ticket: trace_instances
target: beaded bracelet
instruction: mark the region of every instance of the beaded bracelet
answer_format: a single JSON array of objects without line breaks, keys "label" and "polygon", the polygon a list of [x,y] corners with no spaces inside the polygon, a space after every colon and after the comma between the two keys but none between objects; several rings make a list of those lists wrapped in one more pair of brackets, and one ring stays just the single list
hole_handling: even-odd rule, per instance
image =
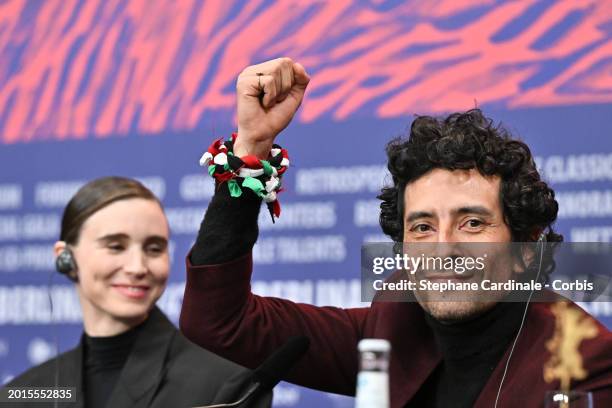
[{"label": "beaded bracelet", "polygon": [[288,152],[275,143],[272,148],[267,160],[261,160],[254,155],[238,157],[233,154],[233,146],[238,134],[233,133],[230,140],[225,141],[221,138],[214,140],[200,160],[200,166],[207,167],[209,175],[215,178],[218,185],[226,181],[231,197],[240,197],[242,193],[242,187],[250,189],[266,203],[273,221],[280,216],[280,206],[276,195],[282,191],[281,179],[289,164]]}]

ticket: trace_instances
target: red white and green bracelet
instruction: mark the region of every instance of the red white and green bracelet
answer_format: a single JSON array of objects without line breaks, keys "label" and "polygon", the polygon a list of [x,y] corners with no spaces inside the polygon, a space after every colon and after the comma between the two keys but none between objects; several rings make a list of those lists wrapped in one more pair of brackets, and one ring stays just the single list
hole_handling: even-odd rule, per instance
[{"label": "red white and green bracelet", "polygon": [[249,188],[266,203],[273,219],[280,216],[280,205],[276,195],[282,191],[281,179],[289,164],[289,160],[287,150],[274,143],[267,160],[261,160],[254,155],[238,157],[233,154],[233,146],[238,135],[233,133],[230,140],[225,141],[221,138],[214,140],[200,160],[200,165],[207,168],[209,175],[215,178],[218,185],[226,182],[231,196],[236,198],[242,196],[242,188]]}]

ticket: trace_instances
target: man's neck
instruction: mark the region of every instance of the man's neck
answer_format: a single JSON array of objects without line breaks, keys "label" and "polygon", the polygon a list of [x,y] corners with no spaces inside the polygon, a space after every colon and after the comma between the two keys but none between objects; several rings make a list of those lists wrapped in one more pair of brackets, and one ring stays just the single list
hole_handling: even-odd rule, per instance
[{"label": "man's neck", "polygon": [[499,303],[490,309],[476,317],[466,320],[451,322],[440,322],[429,314],[425,314],[427,323],[434,333],[437,345],[445,361],[468,359],[473,356],[492,353],[498,355],[498,359],[516,335],[523,315],[525,305],[521,303]]}]

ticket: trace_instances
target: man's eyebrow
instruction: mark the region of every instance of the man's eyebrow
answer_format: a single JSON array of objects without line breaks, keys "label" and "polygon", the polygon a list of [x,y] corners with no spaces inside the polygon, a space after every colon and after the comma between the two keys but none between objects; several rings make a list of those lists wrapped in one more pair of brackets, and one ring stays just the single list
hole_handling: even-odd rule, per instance
[{"label": "man's eyebrow", "polygon": [[405,221],[408,223],[412,222],[418,219],[425,218],[432,218],[434,217],[433,213],[425,211],[416,211],[408,214]]},{"label": "man's eyebrow", "polygon": [[[488,208],[477,205],[472,206],[465,206],[452,210],[453,215],[458,215],[475,214],[489,217],[494,215]],[[428,218],[434,218],[434,213],[426,211],[416,211],[408,214],[405,220],[406,224],[407,223],[413,222],[419,219]]]},{"label": "man's eyebrow", "polygon": [[475,205],[477,206],[466,206],[458,208],[452,211],[453,213],[457,215],[474,214],[485,216],[493,216],[493,212],[487,208],[486,207]]}]

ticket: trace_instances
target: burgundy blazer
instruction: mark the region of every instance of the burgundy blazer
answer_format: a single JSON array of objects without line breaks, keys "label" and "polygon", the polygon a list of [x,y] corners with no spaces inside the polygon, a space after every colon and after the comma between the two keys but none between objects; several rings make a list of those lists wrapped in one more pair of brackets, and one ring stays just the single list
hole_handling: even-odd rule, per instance
[{"label": "burgundy blazer", "polygon": [[[425,322],[422,308],[417,303],[395,302],[373,302],[370,307],[345,309],[334,307],[319,307],[271,297],[261,297],[251,293],[252,258],[250,253],[233,261],[218,265],[192,266],[187,257],[187,280],[179,327],[190,340],[220,355],[247,367],[254,368],[291,336],[306,335],[312,340],[309,351],[294,368],[286,381],[318,390],[354,396],[358,369],[358,357],[357,344],[361,338],[382,338],[391,341],[390,386],[391,406],[395,408],[404,407],[414,396],[441,360],[441,355],[436,348],[432,332]],[[555,323],[549,303],[532,303],[529,308],[524,328],[516,346],[502,390],[498,407],[543,407],[545,391],[559,389],[558,382],[547,384],[543,378],[543,364],[551,357],[544,345],[552,335]],[[585,380],[571,385],[574,390],[592,391],[596,407],[612,407],[612,333],[598,322],[599,336],[582,342],[581,351],[589,377]],[[493,407],[509,351],[509,347],[473,405],[477,408]]]}]

